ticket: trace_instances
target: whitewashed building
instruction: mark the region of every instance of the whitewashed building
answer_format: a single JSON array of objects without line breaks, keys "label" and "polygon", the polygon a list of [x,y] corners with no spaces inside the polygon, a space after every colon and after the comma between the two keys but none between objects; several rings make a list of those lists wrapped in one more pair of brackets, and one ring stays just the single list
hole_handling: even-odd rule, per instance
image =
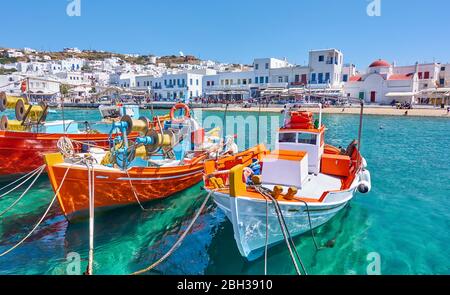
[{"label": "whitewashed building", "polygon": [[5,92],[11,94],[19,94],[20,92],[20,82],[23,78],[23,77],[14,73],[15,74],[1,75],[0,76],[0,91]]},{"label": "whitewashed building", "polygon": [[79,49],[75,47],[71,48],[64,48],[63,51],[67,53],[76,53],[78,54],[83,52]]},{"label": "whitewashed building", "polygon": [[70,58],[61,61],[61,66],[62,70],[69,71],[80,71],[84,65],[85,63],[86,62],[82,59],[76,58]]},{"label": "whitewashed building", "polygon": [[416,63],[415,65],[401,66],[395,65],[383,60],[377,60],[370,65],[365,74],[360,74],[354,73],[344,87],[344,93],[348,96],[362,98],[367,102],[384,104],[388,104],[393,101],[426,104],[432,103],[439,104],[444,101],[448,101],[448,97],[450,93],[450,70],[449,65],[437,63]]},{"label": "whitewashed building", "polygon": [[215,75],[205,76],[203,86],[204,96],[213,99],[232,99],[237,100],[246,99],[264,94],[279,93],[289,88],[313,88],[317,90],[323,89],[341,91],[343,82],[343,55],[338,49],[329,49],[325,50],[314,50],[309,52],[309,63],[305,66],[290,65],[286,59],[266,58],[258,58],[254,60],[252,69],[245,71],[238,71],[220,72]]},{"label": "whitewashed building", "polygon": [[30,98],[37,101],[41,100],[45,100],[50,101],[55,100],[60,94],[60,84],[58,80],[54,78],[46,76],[41,78],[37,77],[30,77],[29,82],[29,88]]},{"label": "whitewashed building", "polygon": [[135,84],[134,88],[138,90],[151,90],[153,99],[173,101],[180,100],[187,102],[191,99],[202,96],[203,90],[202,92],[203,75],[189,71],[184,71],[180,72],[168,72],[158,77],[150,75],[139,75],[135,77]]},{"label": "whitewashed building", "polygon": [[246,99],[250,98],[250,92],[251,86],[255,80],[255,75],[253,71],[238,71],[234,72],[222,72],[217,74],[209,75],[205,75],[203,78],[203,95],[207,97],[221,99],[228,99],[239,100]]},{"label": "whitewashed building", "polygon": [[122,87],[123,88],[135,88],[136,86],[136,75],[131,73],[122,73],[124,74],[120,74],[118,81],[118,86]]},{"label": "whitewashed building", "polygon": [[10,58],[17,58],[22,57],[24,56],[23,52],[20,51],[15,49],[11,49],[7,50],[7,56]]},{"label": "whitewashed building", "polygon": [[23,51],[25,54],[29,54],[33,53],[36,54],[37,52],[37,50],[31,48],[25,47],[24,49],[23,47]]},{"label": "whitewashed building", "polygon": [[87,80],[84,73],[80,72],[64,71],[65,72],[60,72],[56,74],[56,75],[62,83],[70,85],[76,85],[89,84],[92,82],[88,80]]},{"label": "whitewashed building", "polygon": [[356,76],[358,73],[356,66],[353,64],[344,64],[342,71],[342,83],[345,83],[349,81],[350,77]]},{"label": "whitewashed building", "polygon": [[439,76],[439,86],[442,87],[449,88],[450,86],[450,64],[441,64],[441,68]]},{"label": "whitewashed building", "polygon": [[63,70],[62,66],[60,62],[54,62],[52,61],[47,63],[47,71],[51,74],[55,74],[63,71]]},{"label": "whitewashed building", "polygon": [[386,61],[382,60],[376,60],[369,67],[366,74],[353,76],[349,80],[344,87],[344,93],[349,97],[364,99],[364,101],[371,103],[389,104],[394,100],[400,102],[405,102],[414,103],[414,99],[417,95],[419,90],[419,76],[417,72],[418,66],[414,69],[410,68],[399,69],[398,72],[394,71],[393,65]]},{"label": "whitewashed building", "polygon": [[324,50],[314,50],[310,51],[309,56],[309,67],[310,75],[309,86],[317,88],[324,88],[324,84],[325,85],[330,88],[340,88],[342,85],[342,79],[343,65],[344,59],[342,52],[336,49],[328,49]]},{"label": "whitewashed building", "polygon": [[8,86],[0,88],[0,90],[13,95],[22,95],[21,87],[21,83],[24,79],[28,78],[28,90],[27,90],[30,95],[30,99],[38,101],[43,100],[50,101],[54,101],[60,94],[60,84],[57,78],[46,76],[32,76],[13,74],[8,75],[0,75],[0,86],[9,84]]}]

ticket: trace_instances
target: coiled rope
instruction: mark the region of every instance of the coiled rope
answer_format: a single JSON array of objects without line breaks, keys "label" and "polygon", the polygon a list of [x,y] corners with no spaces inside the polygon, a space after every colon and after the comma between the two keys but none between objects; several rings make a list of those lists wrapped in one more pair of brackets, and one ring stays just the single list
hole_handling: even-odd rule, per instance
[{"label": "coiled rope", "polygon": [[77,164],[79,163],[72,163],[67,169],[58,188],[55,193],[48,207],[41,218],[39,220],[28,234],[21,240],[13,246],[7,250],[1,253],[0,256],[1,257],[9,253],[15,249],[19,246],[26,240],[30,237],[43,221],[49,212],[54,203],[65,180],[69,171],[72,166]]},{"label": "coiled rope", "polygon": [[176,251],[192,228],[199,216],[206,206],[211,196],[214,192],[214,190],[211,190],[205,199],[192,220],[186,229],[183,233],[169,250],[169,251],[153,264],[146,268],[132,273],[132,275],[137,275],[142,274],[151,270],[160,264],[164,261],[172,254]]},{"label": "coiled rope", "polygon": [[[35,175],[36,175],[32,182],[29,185],[21,195],[8,207],[7,208],[0,212],[0,217],[2,216],[10,210],[17,204],[18,204],[20,200],[24,197],[40,176],[44,170],[45,169],[45,165],[44,165],[40,167],[40,169],[33,173],[30,177],[30,178]],[[27,181],[29,179],[28,177]],[[25,180],[24,184],[26,182]]]},{"label": "coiled rope", "polygon": [[0,199],[19,188],[20,187],[30,179],[39,169],[44,168],[45,168],[45,165],[43,165],[39,167],[28,173],[24,175],[18,179],[1,188],[0,187],[0,191],[2,191],[18,182],[23,179],[26,178],[28,178],[16,186],[12,189],[1,195],[0,194]]}]

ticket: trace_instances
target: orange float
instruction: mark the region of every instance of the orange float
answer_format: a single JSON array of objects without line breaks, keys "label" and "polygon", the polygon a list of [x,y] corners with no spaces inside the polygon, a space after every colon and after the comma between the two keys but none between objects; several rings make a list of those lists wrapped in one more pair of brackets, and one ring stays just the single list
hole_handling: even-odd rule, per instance
[{"label": "orange float", "polygon": [[[170,112],[170,117],[172,121],[173,122],[178,123],[182,122],[191,117],[190,110],[190,109],[186,104],[182,103],[176,103],[172,108]],[[184,114],[184,118],[178,118],[175,116],[175,112],[180,109],[182,109],[185,111]]]}]

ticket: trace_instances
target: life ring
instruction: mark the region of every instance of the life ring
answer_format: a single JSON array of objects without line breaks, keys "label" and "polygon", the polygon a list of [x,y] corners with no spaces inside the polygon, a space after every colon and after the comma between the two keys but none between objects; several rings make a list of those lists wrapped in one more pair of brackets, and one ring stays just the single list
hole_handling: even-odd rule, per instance
[{"label": "life ring", "polygon": [[[175,123],[182,122],[185,120],[190,118],[191,117],[189,108],[186,104],[182,103],[176,103],[172,108],[170,112],[170,117],[172,122],[177,122]],[[184,118],[179,118],[175,117],[175,111],[179,109],[184,109],[185,113],[184,114]]]}]

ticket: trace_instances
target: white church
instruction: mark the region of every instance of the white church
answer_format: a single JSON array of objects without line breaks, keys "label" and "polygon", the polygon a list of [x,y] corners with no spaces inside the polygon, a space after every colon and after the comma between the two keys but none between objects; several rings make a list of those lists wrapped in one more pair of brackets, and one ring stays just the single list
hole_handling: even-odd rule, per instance
[{"label": "white church", "polygon": [[419,94],[419,76],[418,65],[406,72],[404,71],[397,71],[393,65],[384,60],[376,60],[369,67],[366,74],[362,75],[357,75],[350,77],[349,81],[344,86],[344,94],[350,97],[359,98],[371,103],[389,104],[394,100],[398,102],[407,102],[412,103],[415,101],[415,97]]}]

